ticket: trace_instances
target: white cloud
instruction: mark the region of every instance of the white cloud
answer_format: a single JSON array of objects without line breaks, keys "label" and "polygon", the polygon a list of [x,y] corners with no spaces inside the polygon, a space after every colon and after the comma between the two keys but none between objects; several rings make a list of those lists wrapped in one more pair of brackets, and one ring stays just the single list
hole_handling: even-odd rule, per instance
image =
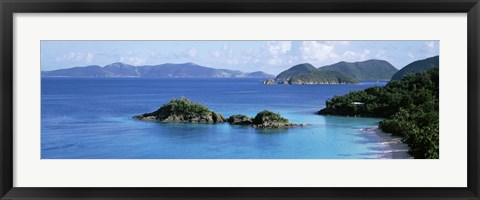
[{"label": "white cloud", "polygon": [[375,56],[375,58],[380,59],[386,60],[388,59],[386,55],[386,50],[382,49],[378,50]]},{"label": "white cloud", "polygon": [[370,50],[366,49],[364,51],[360,52],[348,51],[344,52],[343,56],[343,60],[348,61],[361,61],[365,60],[369,57],[370,53]]},{"label": "white cloud", "polygon": [[427,47],[430,48],[434,48],[435,46],[435,42],[433,41],[430,41],[426,42]]},{"label": "white cloud", "polygon": [[290,41],[271,41],[267,42],[266,46],[270,55],[274,55],[274,56],[286,54],[287,52],[291,50],[292,44],[292,42]]},{"label": "white cloud", "polygon": [[120,62],[126,63],[127,64],[136,65],[136,66],[145,64],[146,62],[146,60],[142,58],[137,56],[132,52],[131,51],[126,55],[120,56]]},{"label": "white cloud", "polygon": [[231,65],[236,65],[240,63],[240,61],[235,54],[233,50],[228,44],[224,44],[222,48],[219,50],[211,50],[210,52],[210,56],[214,58],[223,58],[225,63]]},{"label": "white cloud", "polygon": [[256,51],[253,49],[249,49],[242,53],[241,60],[243,64],[252,65],[256,65],[260,63],[261,63],[262,59],[262,55],[258,50]]},{"label": "white cloud", "polygon": [[292,55],[291,56],[292,45],[292,41],[265,41],[262,45],[257,48],[237,49],[233,49],[231,45],[225,44],[219,49],[215,50],[209,50],[210,57],[215,58],[210,60],[211,63],[215,65],[224,67],[230,65],[242,66],[249,71],[256,71],[260,70],[269,71],[277,71],[283,69],[283,67],[294,64],[294,59],[298,58]]},{"label": "white cloud", "polygon": [[408,52],[407,55],[410,60],[414,60],[415,58],[414,54],[413,54],[410,52]]},{"label": "white cloud", "polygon": [[302,56],[305,61],[309,61],[322,62],[328,60],[333,60],[338,59],[339,56],[333,51],[334,49],[334,43],[325,42],[311,41],[303,41],[300,50]]},{"label": "white cloud", "polygon": [[427,56],[432,56],[440,54],[439,53],[439,49],[438,42],[436,41],[427,41],[429,42],[425,42],[426,52],[429,55]]},{"label": "white cloud", "polygon": [[270,41],[265,44],[266,61],[268,65],[281,65],[287,63],[289,62],[285,60],[289,58],[287,55],[291,49],[292,45],[292,41]]},{"label": "white cloud", "polygon": [[[364,59],[368,57],[371,51],[367,50],[359,52],[348,51],[343,54],[337,54],[334,50],[336,45],[349,45],[350,41],[304,41],[299,43],[299,46],[293,45],[293,41],[268,41],[260,49],[251,49],[247,50],[241,54],[240,59],[242,64],[245,65],[257,66],[261,70],[267,67],[270,68],[266,71],[273,71],[282,68],[289,67],[302,62],[308,62],[320,66],[324,64],[329,64],[333,62],[336,62],[346,57],[356,61],[359,59]],[[228,46],[224,46],[224,51],[228,49]]]},{"label": "white cloud", "polygon": [[350,43],[350,41],[336,41],[340,44],[345,45],[349,45]]},{"label": "white cloud", "polygon": [[90,63],[92,62],[94,57],[94,53],[90,52],[85,53],[83,52],[70,52],[62,56],[55,58],[56,62],[83,62]]},{"label": "white cloud", "polygon": [[189,48],[188,51],[188,56],[191,58],[195,58],[197,54],[197,50],[196,49],[192,47],[193,48]]},{"label": "white cloud", "polygon": [[149,57],[153,59],[183,59],[187,58],[192,59],[197,57],[197,49],[190,47],[190,48],[180,51],[173,52],[167,53],[160,53],[153,51],[150,52]]},{"label": "white cloud", "polygon": [[221,56],[221,55],[219,51],[210,51],[210,53],[211,57],[218,58]]},{"label": "white cloud", "polygon": [[227,57],[232,58],[234,55],[233,50],[229,45],[225,44],[223,48],[224,53],[225,57]]},{"label": "white cloud", "polygon": [[229,45],[225,44],[224,45],[223,50],[223,54],[226,59],[227,64],[232,65],[236,65],[240,63],[239,60],[234,53],[232,48]]},{"label": "white cloud", "polygon": [[85,58],[87,63],[92,63],[94,56],[94,54],[90,52],[88,53],[87,54]]}]

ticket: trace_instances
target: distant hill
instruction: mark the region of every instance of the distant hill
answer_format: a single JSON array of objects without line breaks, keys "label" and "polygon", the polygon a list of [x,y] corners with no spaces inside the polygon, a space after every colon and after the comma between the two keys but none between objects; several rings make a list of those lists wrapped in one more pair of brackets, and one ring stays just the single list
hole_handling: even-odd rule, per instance
[{"label": "distant hill", "polygon": [[438,68],[439,66],[439,56],[436,56],[428,58],[421,60],[415,61],[411,63],[404,67],[396,73],[393,75],[392,80],[399,80],[408,75],[423,72],[433,68]]},{"label": "distant hill", "polygon": [[193,63],[175,64],[169,63],[158,65],[134,66],[118,62],[101,67],[96,65],[81,67],[75,67],[66,69],[62,69],[50,71],[42,71],[42,76],[49,77],[59,76],[66,77],[151,77],[174,78],[181,78],[179,77],[188,78],[273,78],[274,76],[260,71],[249,73],[235,70],[221,69],[217,69],[198,65]]},{"label": "distant hill", "polygon": [[[393,75],[399,70],[392,65],[388,61],[372,59],[364,61],[351,63],[342,61],[334,64],[321,67],[317,69],[309,63],[305,63],[294,66],[280,73],[275,79],[276,82],[283,83],[314,84],[318,82],[317,84],[324,84],[329,82],[336,83],[354,83],[363,80],[390,80]],[[321,74],[320,71],[326,72]],[[338,73],[331,73],[336,72]]]},{"label": "distant hill", "polygon": [[111,77],[133,77],[140,76],[140,72],[137,69],[137,68],[131,65],[126,64],[118,62],[117,63],[113,63],[104,67],[103,70],[104,71],[106,76]]},{"label": "distant hill", "polygon": [[330,65],[324,66],[319,68],[319,70],[324,71],[333,71],[340,72],[353,77],[359,80],[390,80],[393,75],[398,71],[395,67],[388,62],[384,60],[371,59],[366,61],[358,62],[347,62],[343,61]]},{"label": "distant hill", "polygon": [[348,75],[339,72],[333,71],[326,71],[314,70],[307,74],[299,75],[300,76],[295,76],[289,79],[288,83],[291,84],[339,84],[352,83],[356,83],[359,81],[358,80]]},{"label": "distant hill", "polygon": [[347,74],[341,72],[333,71],[320,70],[316,68],[312,65],[308,63],[302,63],[304,64],[299,64],[292,67],[282,72],[273,80],[269,80],[263,83],[266,84],[273,84],[277,83],[288,84],[332,84],[355,83],[359,81],[351,76]]},{"label": "distant hill", "polygon": [[254,72],[248,73],[248,77],[251,78],[265,78],[268,77],[266,78],[270,77],[273,78],[274,76],[270,74],[265,73],[265,72],[260,71],[256,71]]},{"label": "distant hill", "polygon": [[102,68],[102,67],[96,65],[92,65],[92,66],[79,67],[75,67],[67,69],[63,69],[51,71],[42,71],[42,76],[65,76],[65,74],[69,74],[69,76],[88,77],[105,77],[105,73]]},{"label": "distant hill", "polygon": [[280,73],[275,79],[277,81],[287,81],[292,77],[306,74],[310,73],[312,71],[317,70],[315,67],[308,63],[302,63],[304,64],[299,64],[292,67]]}]

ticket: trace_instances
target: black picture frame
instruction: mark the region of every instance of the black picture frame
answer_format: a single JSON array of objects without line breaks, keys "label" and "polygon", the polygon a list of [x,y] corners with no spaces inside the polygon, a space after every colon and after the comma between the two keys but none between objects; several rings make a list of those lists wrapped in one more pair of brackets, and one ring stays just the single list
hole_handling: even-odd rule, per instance
[{"label": "black picture frame", "polygon": [[[480,6],[478,0],[358,0],[231,0],[227,1],[216,0],[98,0],[0,0],[1,19],[0,44],[1,82],[0,125],[1,129],[0,140],[0,199],[182,199],[480,199],[479,177],[479,147],[480,141],[478,136],[479,88],[479,18]],[[13,36],[13,14],[18,13],[117,13],[151,13],[155,12],[178,13],[228,12],[237,13],[315,13],[319,12],[336,13],[467,13],[468,21],[468,152],[468,187],[464,188],[33,188],[13,187],[13,111]]]}]

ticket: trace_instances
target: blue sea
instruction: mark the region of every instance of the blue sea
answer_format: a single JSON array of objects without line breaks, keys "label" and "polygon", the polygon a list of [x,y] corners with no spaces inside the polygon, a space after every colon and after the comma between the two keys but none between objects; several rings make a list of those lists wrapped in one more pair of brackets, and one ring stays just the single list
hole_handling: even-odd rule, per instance
[{"label": "blue sea", "polygon": [[[325,101],[336,95],[340,95],[374,86],[383,86],[387,82],[362,82],[358,84],[326,85],[262,85],[262,79],[249,79],[217,78],[213,79],[175,78],[79,78],[43,77],[42,82],[41,101],[41,159],[48,159],[348,159],[377,158],[381,156],[383,148],[377,135],[362,132],[362,128],[376,126],[381,119],[328,116],[315,115],[315,112],[325,107]],[[245,114],[252,117],[260,111],[267,109],[280,114],[295,123],[308,123],[308,127],[301,127],[286,129],[257,129],[246,126],[224,124],[197,124],[165,123],[135,120],[132,116],[154,111],[170,100],[178,97],[185,97],[195,102],[203,104],[212,110],[227,117],[234,114]]]}]

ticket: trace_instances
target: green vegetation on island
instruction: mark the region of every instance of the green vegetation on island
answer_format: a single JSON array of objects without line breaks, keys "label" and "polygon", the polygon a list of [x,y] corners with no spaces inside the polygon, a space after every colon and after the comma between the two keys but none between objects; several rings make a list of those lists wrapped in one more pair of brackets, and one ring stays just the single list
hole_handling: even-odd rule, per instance
[{"label": "green vegetation on island", "polygon": [[425,71],[434,68],[438,68],[439,66],[439,56],[435,56],[433,57],[432,57],[421,60],[416,61],[411,63],[404,67],[396,73],[393,75],[392,80],[399,80],[408,75],[417,73]]},{"label": "green vegetation on island", "polygon": [[253,123],[253,120],[249,117],[245,115],[239,114],[235,115],[233,115],[229,117],[227,121],[231,124],[238,125],[248,125]]},{"label": "green vegetation on island", "polygon": [[267,110],[265,110],[258,113],[257,114],[254,118],[253,121],[254,124],[275,123],[290,123],[288,119],[281,117],[281,115],[277,113],[272,112]]},{"label": "green vegetation on island", "polygon": [[279,82],[285,81],[289,81],[291,77],[299,76],[301,75],[311,73],[309,72],[317,70],[314,66],[308,63],[302,63],[304,64],[299,64],[292,67],[278,74],[275,80]]},{"label": "green vegetation on island", "polygon": [[383,60],[378,60],[373,59],[364,61],[351,63],[342,61],[331,65],[321,67],[317,69],[313,65],[306,63],[296,65],[282,72],[274,79],[269,79],[263,82],[265,84],[274,84],[278,83],[285,84],[334,84],[353,83],[357,83],[362,80],[390,80],[393,75],[398,71],[395,67],[388,62]]},{"label": "green vegetation on island", "polygon": [[384,60],[371,59],[366,61],[356,62],[347,62],[343,61],[330,65],[324,66],[319,68],[320,71],[335,71],[352,77],[359,80],[390,80],[393,75],[398,71],[395,67],[388,62]]},{"label": "green vegetation on island", "polygon": [[282,117],[278,114],[267,110],[260,112],[253,118],[241,114],[233,115],[226,119],[221,115],[210,110],[206,107],[200,104],[195,103],[185,98],[181,97],[181,98],[172,100],[155,111],[154,112],[133,116],[133,118],[141,120],[166,122],[187,123],[202,123],[207,124],[228,122],[234,125],[250,125],[255,128],[287,128],[301,126],[306,126],[306,124],[296,124],[289,122],[289,120]]},{"label": "green vegetation on island", "polygon": [[306,124],[297,124],[289,122],[289,120],[285,118],[283,118],[280,114],[276,113],[266,110],[265,110],[256,114],[256,116],[252,118],[247,117],[249,116],[239,114],[230,116],[227,121],[231,124],[238,125],[250,125],[254,128],[289,128],[293,127],[306,126]]},{"label": "green vegetation on island", "polygon": [[397,81],[392,81],[383,87],[373,87],[360,91],[352,92],[343,96],[336,96],[326,102],[326,107],[318,112],[319,114],[328,115],[358,116],[373,117],[381,117],[386,119],[380,122],[379,127],[382,131],[403,137],[403,141],[408,144],[410,148],[409,153],[416,158],[439,158],[439,72],[438,67],[425,72],[409,75],[402,79]]},{"label": "green vegetation on island", "polygon": [[358,80],[348,75],[340,73],[341,72],[331,71],[326,71],[314,70],[309,73],[297,76],[292,77],[288,82],[290,84],[337,84],[354,83],[358,83]]},{"label": "green vegetation on island", "polygon": [[226,121],[224,117],[221,115],[211,111],[206,107],[202,105],[193,102],[183,97],[178,99],[174,99],[160,107],[159,109],[151,113],[147,113],[139,115],[132,117],[141,120],[153,120],[165,122],[177,122],[200,123],[222,123]]},{"label": "green vegetation on island", "polygon": [[266,80],[262,83],[267,84],[276,84],[277,82],[281,84],[339,84],[354,83],[358,83],[358,80],[350,76],[340,72],[332,71],[323,71],[316,68],[308,63],[296,65],[284,71],[277,76],[275,80],[271,79]]}]

